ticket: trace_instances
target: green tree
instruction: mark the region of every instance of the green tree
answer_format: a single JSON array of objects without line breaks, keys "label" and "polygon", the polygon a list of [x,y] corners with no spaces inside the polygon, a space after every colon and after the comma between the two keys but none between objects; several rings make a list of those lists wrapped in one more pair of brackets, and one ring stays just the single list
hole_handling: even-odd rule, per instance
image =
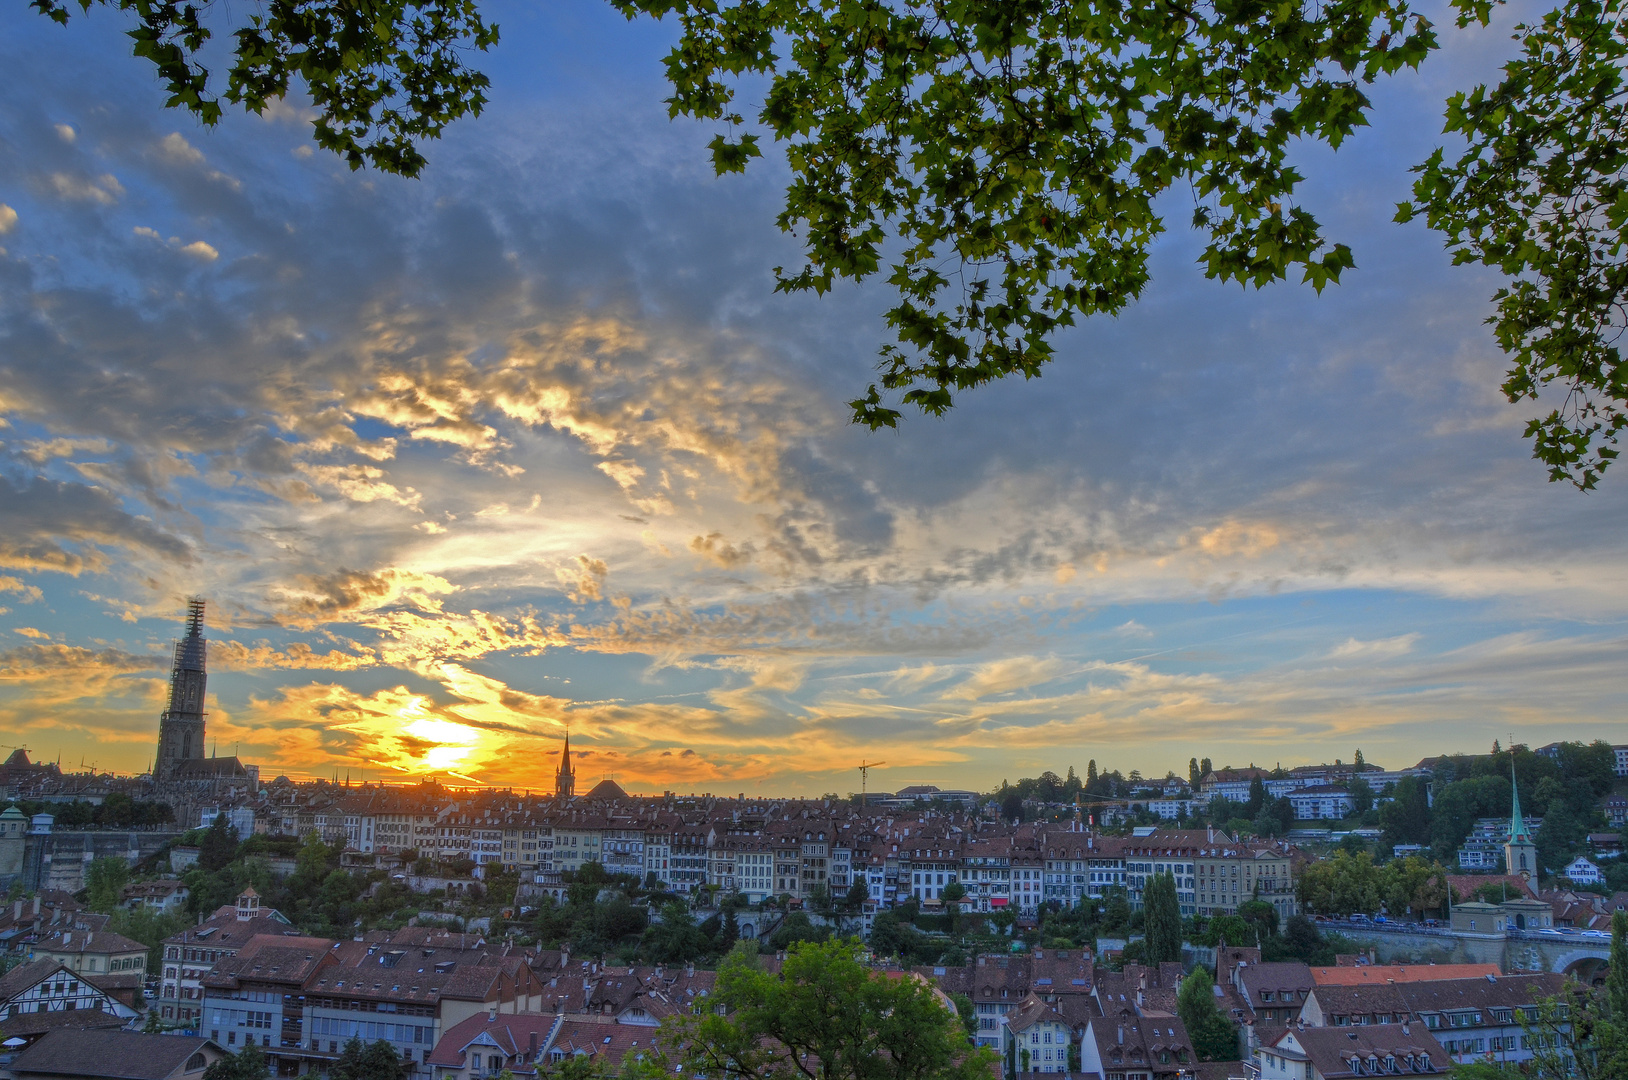
[{"label": "green tree", "polygon": [[944,1007],[927,984],[911,979],[890,979],[863,963],[861,944],[851,941],[799,944],[791,949],[779,973],[772,974],[729,957],[720,966],[713,996],[723,1011],[677,1014],[663,1023],[664,1043],[681,1048],[686,1072],[753,1080],[802,1074],[806,1061],[818,1061],[820,1080],[987,1080],[995,1057],[986,1048],[969,1049],[961,1018]]},{"label": "green tree", "polygon": [[1132,912],[1125,891],[1122,887],[1111,886],[1107,891],[1102,922],[1104,930],[1112,934],[1122,934],[1129,928]]},{"label": "green tree", "polygon": [[271,1073],[268,1063],[258,1047],[249,1042],[237,1054],[230,1054],[210,1064],[203,1073],[203,1080],[269,1080]]},{"label": "green tree", "polygon": [[1318,914],[1348,915],[1354,913],[1373,914],[1378,912],[1387,894],[1389,882],[1369,853],[1352,854],[1338,850],[1329,858],[1309,865],[1302,871],[1298,887],[1301,902],[1310,911]]},{"label": "green tree", "polygon": [[1277,933],[1279,917],[1277,907],[1268,901],[1251,900],[1238,905],[1238,915],[1254,927],[1256,940],[1263,941]]},{"label": "green tree", "polygon": [[358,1038],[353,1037],[343,1047],[339,1058],[334,1062],[329,1071],[329,1080],[404,1080],[411,1068],[390,1042],[382,1039],[365,1044]]},{"label": "green tree", "polygon": [[198,868],[208,874],[224,869],[231,861],[237,852],[238,840],[236,829],[232,827],[224,814],[219,814],[205,832],[199,846]]},{"label": "green tree", "polygon": [[784,950],[803,942],[820,942],[829,938],[829,928],[815,926],[807,914],[801,911],[793,911],[788,914],[770,936],[769,940],[771,947],[777,950]]},{"label": "green tree", "polygon": [[1172,875],[1165,873],[1150,877],[1144,889],[1143,900],[1144,927],[1149,965],[1181,960],[1182,924],[1175,881]]},{"label": "green tree", "polygon": [[957,992],[950,995],[969,1042],[975,1039],[978,1025],[975,1005],[970,996],[964,993]]},{"label": "green tree", "polygon": [[1236,1061],[1239,1057],[1237,1032],[1230,1020],[1218,1009],[1214,994],[1214,983],[1207,969],[1201,964],[1181,980],[1177,994],[1177,1013],[1186,1028],[1195,1053],[1201,1061]]},{"label": "green tree", "polygon": [[94,912],[109,914],[118,906],[124,886],[129,882],[129,864],[122,858],[96,858],[86,870],[87,906]]},{"label": "green tree", "polygon": [[726,909],[723,914],[721,925],[717,940],[717,946],[720,951],[727,951],[733,948],[740,938],[738,918],[734,909]]},{"label": "green tree", "polygon": [[[1150,247],[1165,229],[1163,195],[1185,184],[1195,203],[1190,223],[1207,241],[1199,260],[1209,278],[1260,287],[1295,273],[1319,290],[1355,264],[1297,199],[1303,177],[1290,153],[1302,141],[1338,148],[1372,109],[1365,86],[1421,62],[1440,43],[1434,25],[1402,0],[1355,0],[1335,5],[1195,5],[1127,9],[1044,3],[805,4],[802,0],[610,0],[625,16],[677,17],[681,33],[667,60],[671,113],[721,123],[710,149],[719,174],[744,170],[767,135],[784,144],[791,177],[778,223],[802,242],[806,262],[778,273],[778,290],[827,292],[838,280],[882,276],[896,292],[878,384],[850,403],[855,419],[872,427],[897,425],[902,405],[941,415],[961,392],[1006,376],[1036,377],[1053,355],[1052,336],[1079,318],[1124,310],[1148,283]],[[1526,430],[1552,477],[1590,488],[1615,455],[1628,397],[1618,346],[1628,273],[1619,256],[1628,150],[1623,0],[1564,0],[1517,28],[1521,52],[1495,87],[1478,86],[1449,99],[1444,128],[1462,146],[1451,161],[1439,150],[1426,161],[1398,220],[1420,216],[1443,235],[1456,261],[1486,265],[1510,281],[1495,294],[1494,335],[1513,363],[1501,388],[1510,401],[1534,400],[1552,384],[1564,402]],[[498,42],[475,0],[392,0],[364,5],[325,0],[232,11],[175,0],[99,0],[135,14],[134,52],[152,61],[174,104],[213,124],[226,101],[259,113],[300,80],[315,101],[315,139],[350,162],[414,176],[426,165],[419,144],[485,105],[488,80],[465,61]],[[1496,6],[1491,0],[1453,0],[1459,27],[1485,26]],[[217,30],[230,37],[224,89],[210,80]],[[750,131],[735,94],[739,84],[764,90]],[[37,11],[66,24],[71,0],[30,0]]]},{"label": "green tree", "polygon": [[1426,785],[1416,777],[1408,776],[1397,782],[1392,799],[1380,809],[1384,845],[1390,847],[1399,844],[1426,844],[1430,842],[1430,810]]},{"label": "green tree", "polygon": [[645,933],[644,950],[648,958],[659,963],[680,963],[695,959],[705,949],[705,939],[697,927],[693,916],[686,905],[679,901],[671,901],[662,907],[659,921],[652,922]]},{"label": "green tree", "polygon": [[1628,913],[1619,908],[1612,916],[1612,943],[1608,958],[1609,966],[1605,983],[1606,1006],[1609,1017],[1628,1035]]}]

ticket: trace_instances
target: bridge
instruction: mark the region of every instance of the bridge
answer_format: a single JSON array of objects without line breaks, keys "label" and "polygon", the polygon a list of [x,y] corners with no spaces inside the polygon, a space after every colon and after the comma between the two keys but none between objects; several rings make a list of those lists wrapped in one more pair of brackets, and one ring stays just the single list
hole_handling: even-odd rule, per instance
[{"label": "bridge", "polygon": [[1378,962],[1398,964],[1457,963],[1493,963],[1506,973],[1541,971],[1569,974],[1586,983],[1602,983],[1608,966],[1611,938],[1570,930],[1514,930],[1492,933],[1463,932],[1445,927],[1432,928],[1405,924],[1365,924],[1334,922],[1320,924],[1321,930],[1340,934],[1372,949]]}]

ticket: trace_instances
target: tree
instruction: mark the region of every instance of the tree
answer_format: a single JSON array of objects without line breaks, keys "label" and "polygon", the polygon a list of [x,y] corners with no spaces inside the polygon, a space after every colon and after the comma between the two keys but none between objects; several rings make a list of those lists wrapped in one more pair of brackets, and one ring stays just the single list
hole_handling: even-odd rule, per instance
[{"label": "tree", "polygon": [[1181,961],[1182,924],[1174,876],[1167,873],[1150,876],[1145,887],[1143,897],[1144,926],[1149,964]]},{"label": "tree", "polygon": [[1253,818],[1260,814],[1268,805],[1270,797],[1261,776],[1257,775],[1251,781],[1248,800],[1245,805],[1244,816]]},{"label": "tree", "polygon": [[726,951],[733,948],[740,938],[738,918],[733,908],[724,911],[722,923],[717,939],[717,948],[721,951]]},{"label": "tree", "polygon": [[650,959],[660,963],[681,963],[694,959],[704,951],[705,942],[686,904],[673,900],[662,907],[660,921],[652,923],[646,931],[644,942],[646,952]]},{"label": "tree", "polygon": [[1416,777],[1408,776],[1397,782],[1392,801],[1384,805],[1380,811],[1384,843],[1388,846],[1407,843],[1425,844],[1430,842],[1430,810],[1426,785]]},{"label": "tree", "polygon": [[950,995],[952,1002],[955,1006],[969,1042],[975,1038],[978,1026],[978,1019],[974,1003],[968,994],[957,992]]},{"label": "tree", "polygon": [[1384,868],[1385,905],[1392,916],[1399,916],[1409,912],[1422,916],[1430,912],[1443,911],[1449,899],[1449,888],[1446,868],[1418,856],[1393,861]]},{"label": "tree", "polygon": [[1608,961],[1610,966],[1607,973],[1605,988],[1607,1011],[1612,1021],[1624,1029],[1624,1033],[1628,1036],[1628,913],[1619,908],[1612,916],[1612,942]]},{"label": "tree", "polygon": [[200,842],[197,866],[207,874],[226,868],[236,854],[238,843],[237,830],[231,826],[225,814],[218,814]]},{"label": "tree", "polygon": [[1181,979],[1177,994],[1177,1013],[1186,1028],[1194,1050],[1200,1061],[1235,1061],[1239,1058],[1237,1033],[1231,1022],[1215,1004],[1214,983],[1206,967],[1200,965]]},{"label": "tree", "polygon": [[1308,911],[1320,914],[1348,915],[1354,913],[1372,914],[1377,912],[1384,901],[1389,883],[1366,851],[1355,855],[1337,850],[1330,858],[1309,865],[1302,871],[1298,887],[1300,899]]},{"label": "tree", "polygon": [[1106,894],[1103,918],[1103,928],[1113,934],[1124,933],[1129,925],[1132,913],[1124,888],[1117,886],[1110,886]]},{"label": "tree", "polygon": [[1268,901],[1252,900],[1239,904],[1238,915],[1255,929],[1256,940],[1261,941],[1276,934],[1279,920],[1277,907]]},{"label": "tree", "polygon": [[1196,789],[1202,776],[1197,758],[1190,758],[1188,774],[1190,785]]},{"label": "tree", "polygon": [[354,1036],[343,1047],[339,1058],[334,1062],[329,1071],[329,1080],[404,1080],[411,1068],[403,1059],[391,1043],[382,1039],[366,1044]]},{"label": "tree", "polygon": [[779,972],[774,975],[730,957],[720,965],[713,997],[722,1010],[675,1014],[663,1023],[663,1042],[681,1049],[686,1072],[753,1080],[802,1074],[807,1060],[818,1061],[820,1080],[987,1080],[995,1057],[985,1048],[969,1049],[961,1018],[944,1007],[926,982],[910,979],[890,979],[866,966],[857,940],[793,946]]},{"label": "tree", "polygon": [[[744,171],[765,134],[786,145],[791,178],[778,224],[803,242],[805,265],[778,271],[777,290],[826,292],[839,280],[883,276],[896,292],[878,383],[850,403],[854,419],[873,428],[898,424],[902,405],[941,415],[959,393],[1006,376],[1036,377],[1053,355],[1053,335],[1082,317],[1123,311],[1148,283],[1150,246],[1165,229],[1162,195],[1185,184],[1194,196],[1192,226],[1208,239],[1199,261],[1208,277],[1258,288],[1296,272],[1319,291],[1355,262],[1296,199],[1302,179],[1290,148],[1306,140],[1338,148],[1372,109],[1364,86],[1420,63],[1440,43],[1434,26],[1402,0],[1359,0],[1333,5],[1090,7],[1057,3],[804,4],[801,0],[610,0],[624,16],[677,17],[681,35],[667,59],[671,113],[723,124],[710,146],[717,173]],[[1513,362],[1501,389],[1511,401],[1532,400],[1553,384],[1565,401],[1526,430],[1551,476],[1590,489],[1615,455],[1628,401],[1617,342],[1628,303],[1628,268],[1619,258],[1628,139],[1623,0],[1558,0],[1555,9],[1517,29],[1522,51],[1495,87],[1478,86],[1449,100],[1444,128],[1464,146],[1450,162],[1439,149],[1425,163],[1398,220],[1424,217],[1460,263],[1483,263],[1511,281],[1495,295],[1494,335]],[[153,61],[174,105],[212,125],[228,102],[259,113],[301,79],[316,104],[315,139],[350,163],[413,176],[427,163],[418,145],[486,104],[487,78],[464,61],[498,42],[475,0],[310,1],[236,10],[172,1],[99,0],[135,13],[134,52]],[[233,39],[223,91],[201,61],[219,28]],[[1487,24],[1496,5],[1489,0],[1454,0],[1460,28]],[[765,89],[750,130],[735,98],[738,83]],[[70,0],[30,0],[41,14],[68,23]]]},{"label": "tree", "polygon": [[260,1049],[252,1043],[247,1043],[237,1054],[230,1054],[211,1063],[203,1073],[203,1080],[269,1080],[271,1071]]},{"label": "tree", "polygon": [[785,950],[800,942],[821,942],[829,938],[830,930],[825,927],[816,927],[803,911],[794,911],[789,913],[771,935],[769,940],[771,947],[777,950]]},{"label": "tree", "polygon": [[109,914],[118,906],[123,888],[129,879],[129,865],[123,857],[95,858],[86,871],[87,906],[94,912]]}]

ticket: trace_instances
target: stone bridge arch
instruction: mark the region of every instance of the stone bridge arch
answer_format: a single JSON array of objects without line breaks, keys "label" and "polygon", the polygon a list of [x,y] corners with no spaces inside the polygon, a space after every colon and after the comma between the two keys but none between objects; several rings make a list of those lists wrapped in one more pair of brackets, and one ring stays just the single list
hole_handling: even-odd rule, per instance
[{"label": "stone bridge arch", "polygon": [[1555,956],[1551,965],[1552,971],[1569,975],[1586,984],[1602,984],[1609,967],[1608,954],[1604,950],[1578,949],[1563,952]]}]

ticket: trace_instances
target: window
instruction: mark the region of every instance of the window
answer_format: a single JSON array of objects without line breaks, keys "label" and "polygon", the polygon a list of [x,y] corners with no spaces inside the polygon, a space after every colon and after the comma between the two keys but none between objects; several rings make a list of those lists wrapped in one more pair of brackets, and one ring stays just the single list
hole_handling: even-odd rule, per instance
[{"label": "window", "polygon": [[204,1055],[200,1052],[193,1054],[187,1061],[185,1067],[185,1072],[192,1072],[202,1070],[206,1068],[207,1062]]}]

